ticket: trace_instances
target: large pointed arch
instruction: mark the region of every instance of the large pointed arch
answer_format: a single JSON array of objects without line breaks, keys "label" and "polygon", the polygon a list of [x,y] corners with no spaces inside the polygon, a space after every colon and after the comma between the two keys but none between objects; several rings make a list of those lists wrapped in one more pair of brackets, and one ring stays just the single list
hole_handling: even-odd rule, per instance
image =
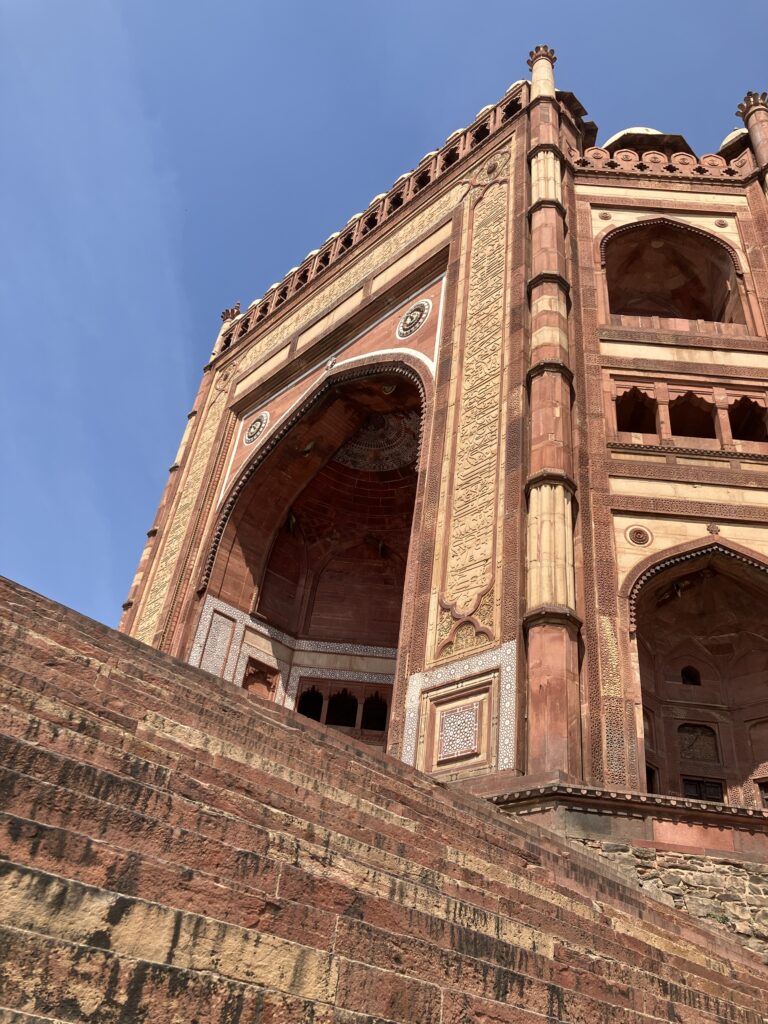
[{"label": "large pointed arch", "polygon": [[426,414],[433,383],[416,360],[400,352],[395,359],[380,353],[351,365],[342,364],[330,370],[326,376],[288,412],[241,470],[229,488],[211,532],[198,578],[197,593],[201,596],[208,587],[224,533],[237,507],[238,502],[254,475],[302,419],[332,393],[333,389],[340,385],[384,373],[400,376],[409,381],[417,388],[421,401],[421,421],[419,459],[423,448]]},{"label": "large pointed arch", "polygon": [[605,268],[607,248],[618,236],[624,235],[642,228],[662,227],[676,229],[698,236],[709,242],[715,243],[725,251],[733,264],[735,272],[740,276],[743,272],[739,254],[727,241],[703,229],[669,217],[658,216],[639,219],[630,223],[607,229],[599,239],[600,265]]},{"label": "large pointed arch", "polygon": [[612,316],[649,317],[687,321],[715,322],[744,327],[747,323],[748,298],[743,286],[741,262],[735,249],[721,237],[700,228],[666,217],[649,217],[608,230],[598,241],[601,269],[605,279],[607,307]]},{"label": "large pointed arch", "polygon": [[760,798],[759,784],[768,770],[757,724],[768,719],[768,602],[768,559],[758,552],[718,536],[709,540],[684,543],[644,559],[625,580],[620,593],[628,604],[637,691],[643,710],[642,748],[649,791],[756,807]]},{"label": "large pointed arch", "polygon": [[619,596],[629,601],[629,624],[634,630],[636,623],[637,602],[643,588],[661,573],[676,566],[684,566],[697,560],[711,556],[722,556],[733,560],[737,563],[749,566],[768,577],[768,559],[759,553],[732,540],[717,539],[686,542],[649,556],[637,565],[628,575],[619,590]]}]

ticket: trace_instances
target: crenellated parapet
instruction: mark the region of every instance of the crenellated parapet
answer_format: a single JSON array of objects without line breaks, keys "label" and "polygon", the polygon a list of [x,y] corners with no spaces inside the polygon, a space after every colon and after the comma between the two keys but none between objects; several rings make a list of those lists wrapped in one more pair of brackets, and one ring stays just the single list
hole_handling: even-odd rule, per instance
[{"label": "crenellated parapet", "polygon": [[574,168],[580,173],[591,172],[649,178],[660,177],[667,179],[705,179],[729,181],[739,181],[748,177],[756,167],[751,153],[748,149],[729,162],[717,154],[708,154],[698,157],[686,152],[668,154],[654,150],[641,152],[629,149],[619,149],[612,153],[608,148],[590,147],[580,156],[576,153],[571,154]]},{"label": "crenellated parapet", "polygon": [[309,253],[299,266],[292,269],[283,280],[272,285],[261,299],[253,301],[244,313],[233,315],[231,328],[224,333],[216,354],[225,351],[260,327],[292,299],[305,291],[330,269],[354,251],[375,232],[391,221],[438,181],[443,179],[468,156],[475,153],[486,140],[496,135],[522,111],[526,100],[527,82],[519,81],[510,86],[507,92],[497,104],[484,107],[470,125],[451,134],[440,149],[427,153],[412,171],[402,175],[387,192],[376,195],[365,211],[354,215],[341,231],[334,232],[321,247]]}]

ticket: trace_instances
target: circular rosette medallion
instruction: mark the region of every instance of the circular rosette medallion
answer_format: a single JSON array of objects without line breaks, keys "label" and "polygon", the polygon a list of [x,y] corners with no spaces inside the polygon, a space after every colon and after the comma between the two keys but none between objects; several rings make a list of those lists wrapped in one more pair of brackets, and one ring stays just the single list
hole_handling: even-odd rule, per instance
[{"label": "circular rosette medallion", "polygon": [[639,546],[647,546],[652,541],[652,536],[649,530],[641,526],[634,526],[629,528],[626,532],[627,539],[633,544]]},{"label": "circular rosette medallion", "polygon": [[432,307],[432,302],[428,299],[423,299],[412,305],[401,319],[397,327],[396,334],[398,339],[403,340],[417,332],[423,326],[430,314]]},{"label": "circular rosette medallion", "polygon": [[253,444],[263,432],[267,426],[269,415],[267,412],[262,412],[252,421],[248,427],[244,437],[244,443],[247,445]]}]

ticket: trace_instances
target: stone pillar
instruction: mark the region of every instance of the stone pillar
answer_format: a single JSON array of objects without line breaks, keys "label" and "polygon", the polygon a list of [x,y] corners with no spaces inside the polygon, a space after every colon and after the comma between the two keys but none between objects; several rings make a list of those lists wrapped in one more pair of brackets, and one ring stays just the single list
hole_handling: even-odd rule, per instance
[{"label": "stone pillar", "polygon": [[532,72],[530,170],[531,194],[530,210],[531,276],[528,283],[531,333],[528,376],[530,419],[529,473],[526,488],[528,502],[525,623],[528,646],[528,775],[561,771],[577,777],[581,775],[579,707],[578,642],[579,622],[576,615],[573,520],[574,483],[571,426],[572,376],[569,355],[569,285],[565,252],[565,210],[562,198],[563,155],[560,146],[559,108],[556,98],[553,70],[556,55],[548,46],[538,46],[530,54],[529,66]]},{"label": "stone pillar", "polygon": [[737,113],[742,119],[749,133],[751,143],[757,163],[761,171],[761,176],[764,189],[768,197],[768,92],[759,93],[751,91],[747,93],[744,99],[738,106]]},{"label": "stone pillar", "polygon": [[749,133],[751,143],[759,166],[764,169],[768,166],[768,93],[748,92],[737,109],[737,113],[742,119]]}]

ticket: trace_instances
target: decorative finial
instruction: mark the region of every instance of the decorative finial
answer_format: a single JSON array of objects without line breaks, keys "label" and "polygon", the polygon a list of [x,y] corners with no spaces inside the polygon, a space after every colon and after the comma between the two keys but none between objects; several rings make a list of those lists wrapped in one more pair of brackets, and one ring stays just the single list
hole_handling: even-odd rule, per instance
[{"label": "decorative finial", "polygon": [[749,91],[742,102],[738,105],[736,113],[746,123],[749,116],[758,108],[762,108],[768,111],[768,92],[763,92],[759,94],[754,91]]},{"label": "decorative finial", "polygon": [[240,302],[236,302],[232,308],[224,309],[221,313],[221,317],[222,323],[233,319],[240,314]]},{"label": "decorative finial", "polygon": [[541,58],[548,59],[553,66],[557,59],[554,50],[544,43],[536,46],[529,54],[529,58],[527,62],[528,66],[532,69],[535,61]]},{"label": "decorative finial", "polygon": [[719,527],[716,523],[712,522],[707,525],[707,530],[712,536],[717,535],[721,532]]}]

